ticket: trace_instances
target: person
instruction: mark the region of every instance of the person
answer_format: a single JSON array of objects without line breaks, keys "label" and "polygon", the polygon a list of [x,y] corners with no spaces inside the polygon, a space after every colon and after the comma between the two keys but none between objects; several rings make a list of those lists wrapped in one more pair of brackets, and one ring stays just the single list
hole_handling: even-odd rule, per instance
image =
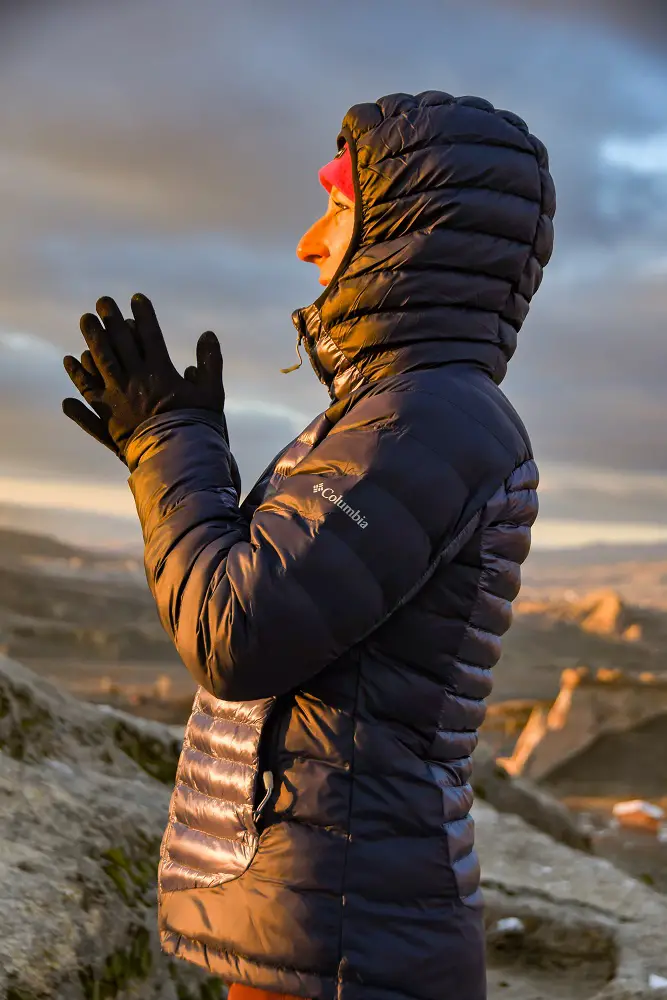
[{"label": "person", "polygon": [[531,301],[552,251],[555,193],[546,150],[520,117],[479,98],[429,91],[393,94],[349,109],[337,139],[338,154],[320,178],[330,191],[327,211],[300,240],[298,255],[319,267],[323,290],[315,302],[292,313],[298,339],[329,396],[329,405],[273,459],[240,504],[240,483],[225,427],[221,345],[209,332],[197,343],[197,363],[180,376],[171,362],[152,304],[143,295],[132,298],[130,320],[106,297],[80,323],[89,351],[64,363],[84,400],[64,400],[63,409],[125,462],[144,536],[146,574],[163,625],[198,686],[178,769],[159,865],[159,928],[164,951],[198,964],[231,985],[231,1000],[262,993],[328,1000],[482,1000],[486,995],[484,909],[471,813],[471,758],[515,599],[537,509],[538,472],[527,430],[500,387]]}]

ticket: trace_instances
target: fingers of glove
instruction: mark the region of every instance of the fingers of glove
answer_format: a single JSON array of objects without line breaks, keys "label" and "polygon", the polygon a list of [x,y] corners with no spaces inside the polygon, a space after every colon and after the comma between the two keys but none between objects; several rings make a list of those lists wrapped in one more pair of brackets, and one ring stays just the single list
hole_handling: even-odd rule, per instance
[{"label": "fingers of glove", "polygon": [[128,326],[115,300],[107,295],[99,299],[96,304],[96,310],[112,343],[114,352],[126,373],[135,373],[142,362],[137,348],[135,334]]},{"label": "fingers of glove", "polygon": [[97,316],[91,313],[85,313],[80,320],[80,328],[98,370],[105,382],[120,384],[124,381],[122,368],[115,353],[112,340]]},{"label": "fingers of glove", "polygon": [[[84,398],[89,400],[92,395],[100,390],[103,386],[103,381],[97,381],[101,379],[98,371],[96,377],[89,368],[72,356],[67,355],[63,359],[63,364],[66,371],[75,386]],[[83,358],[88,352],[84,352]]]},{"label": "fingers of glove", "polygon": [[62,409],[65,415],[74,421],[80,428],[114,452],[117,456],[122,458],[117,447],[107,430],[106,423],[97,416],[80,400],[73,398],[67,398],[62,401]]},{"label": "fingers of glove", "polygon": [[152,371],[156,365],[172,367],[167,347],[155,312],[151,302],[144,294],[138,293],[131,298],[131,308],[135,321],[137,337],[143,350],[144,356]]},{"label": "fingers of glove", "polygon": [[216,335],[211,331],[206,331],[199,337],[196,347],[197,367],[203,373],[208,385],[218,385],[222,382],[223,362],[220,344]]},{"label": "fingers of glove", "polygon": [[184,378],[188,381],[196,385],[198,381],[199,372],[197,366],[188,366],[184,372]]},{"label": "fingers of glove", "polygon": [[136,321],[132,318],[125,319],[125,321],[133,336],[137,351],[142,360],[145,360],[145,356],[143,350],[143,346],[136,327]]},{"label": "fingers of glove", "polygon": [[90,351],[87,350],[82,353],[80,362],[81,366],[85,371],[89,377],[90,382],[95,384],[99,388],[103,388],[104,383]]}]

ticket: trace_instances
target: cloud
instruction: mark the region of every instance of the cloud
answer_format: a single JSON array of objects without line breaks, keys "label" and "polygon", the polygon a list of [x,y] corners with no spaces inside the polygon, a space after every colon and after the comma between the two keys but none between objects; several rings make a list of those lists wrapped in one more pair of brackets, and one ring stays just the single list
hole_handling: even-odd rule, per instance
[{"label": "cloud", "polygon": [[60,399],[71,392],[60,358],[83,349],[77,318],[102,294],[111,294],[124,306],[137,289],[153,297],[177,366],[190,364],[198,333],[213,327],[223,342],[230,425],[245,484],[328,400],[308,363],[289,377],[277,372],[295,358],[290,311],[319,295],[315,271],[295,260],[296,240],[324,206],[315,172],[332,151],[341,119],[350,105],[393,92],[440,88],[455,93],[477,93],[522,115],[548,146],[557,187],[556,249],[524,330],[505,388],[527,423],[542,467],[569,462],[581,475],[553,504],[551,519],[574,518],[580,508],[602,518],[652,520],[658,500],[639,509],[629,492],[615,498],[586,482],[592,466],[631,476],[664,465],[667,455],[661,433],[667,414],[663,391],[667,197],[664,162],[667,122],[666,15],[663,3],[481,1],[472,9],[450,1],[423,0],[411,39],[406,39],[405,4],[390,0],[381,7],[343,0],[333,9],[300,0],[182,4],[181,0],[80,0],[0,5],[0,83],[13,99],[0,105],[0,197],[3,208],[0,255],[0,453],[6,475],[65,476],[116,482],[117,461],[61,416]]},{"label": "cloud", "polygon": [[623,280],[619,275],[607,274],[594,281],[553,287],[539,299],[521,345],[521,364],[507,378],[507,389],[514,400],[521,400],[520,410],[530,430],[537,456],[546,461],[578,463],[583,483],[591,468],[605,467],[615,471],[639,472],[665,468],[667,449],[664,429],[667,418],[667,398],[664,392],[664,372],[667,365],[667,341],[664,335],[664,319],[667,303],[664,281],[654,277]]},{"label": "cloud", "polygon": [[540,517],[548,519],[564,519],[606,522],[620,522],[627,519],[629,511],[635,524],[654,525],[665,522],[664,513],[667,503],[667,476],[663,473],[615,473],[603,468],[589,467],[583,480],[580,466],[564,463],[547,463],[541,471],[540,486]]},{"label": "cloud", "polygon": [[575,33],[578,26],[587,27],[595,26],[602,29],[615,29],[624,39],[633,39],[648,49],[662,51],[667,44],[667,11],[663,0],[633,0],[632,4],[625,0],[560,0],[557,6],[550,0],[502,0],[506,8],[514,8],[530,14],[565,21]]}]

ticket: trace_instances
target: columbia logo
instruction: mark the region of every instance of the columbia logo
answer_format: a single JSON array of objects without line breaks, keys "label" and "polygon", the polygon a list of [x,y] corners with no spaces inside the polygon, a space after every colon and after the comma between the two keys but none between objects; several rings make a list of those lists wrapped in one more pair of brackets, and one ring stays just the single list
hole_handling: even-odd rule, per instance
[{"label": "columbia logo", "polygon": [[342,510],[362,528],[366,527],[368,523],[364,516],[358,510],[354,510],[347,504],[343,501],[342,494],[337,494],[329,487],[325,487],[324,482],[319,482],[313,486],[313,493],[321,493],[323,498],[334,504]]}]

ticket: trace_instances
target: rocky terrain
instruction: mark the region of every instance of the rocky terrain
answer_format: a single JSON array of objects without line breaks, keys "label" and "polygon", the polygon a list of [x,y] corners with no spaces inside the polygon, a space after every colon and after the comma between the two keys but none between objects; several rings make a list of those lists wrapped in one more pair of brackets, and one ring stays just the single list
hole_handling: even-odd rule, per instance
[{"label": "rocky terrain", "polygon": [[[159,622],[139,559],[77,548],[43,536],[0,530],[0,1000],[210,1000],[227,995],[223,984],[161,954],[156,937],[155,882],[157,858],[182,732],[195,688]],[[476,823],[487,904],[490,1000],[623,1000],[667,997],[667,903],[667,876],[667,845],[645,836],[618,838],[606,822],[614,798],[634,796],[639,777],[654,782],[641,791],[666,794],[667,718],[651,677],[661,670],[667,641],[667,617],[660,608],[631,603],[619,590],[542,592],[525,587],[496,672],[496,687],[475,759]],[[512,758],[522,740],[533,765],[509,774],[496,757]],[[562,695],[562,672],[578,679],[576,704]],[[553,792],[579,803],[579,817],[553,797]],[[620,691],[619,677],[640,695]],[[534,727],[532,748],[525,731]]]},{"label": "rocky terrain", "polygon": [[175,1000],[212,1000],[225,994],[219,982],[182,963],[173,963],[159,952],[155,922],[155,872],[181,740],[180,732],[110,710],[103,711],[62,694],[15,662],[2,657],[0,661],[0,999],[5,1000],[104,1000],[111,997]]},{"label": "rocky terrain", "polygon": [[[0,658],[0,1000],[212,1000],[226,995],[225,985],[184,963],[171,961],[158,950],[155,922],[155,878],[157,858],[180,742],[180,730],[85,704],[58,691],[15,662]],[[560,842],[578,836],[558,805],[526,783],[519,790],[501,789],[481,760],[475,814],[487,905],[490,1000],[508,996],[516,1000],[623,1000],[667,996],[657,985],[667,981],[667,955],[664,948],[667,900],[602,860]],[[508,811],[497,812],[492,799],[502,807],[532,811],[532,826]],[[539,832],[535,823],[554,834]]]},{"label": "rocky terrain", "polygon": [[513,754],[504,761],[512,774],[522,774],[546,784],[552,790],[565,795],[598,793],[604,795],[621,797],[629,787],[635,794],[649,798],[663,795],[667,789],[667,672],[634,674],[606,668],[594,671],[582,666],[562,671],[559,695],[551,705],[535,707],[516,743]]}]

